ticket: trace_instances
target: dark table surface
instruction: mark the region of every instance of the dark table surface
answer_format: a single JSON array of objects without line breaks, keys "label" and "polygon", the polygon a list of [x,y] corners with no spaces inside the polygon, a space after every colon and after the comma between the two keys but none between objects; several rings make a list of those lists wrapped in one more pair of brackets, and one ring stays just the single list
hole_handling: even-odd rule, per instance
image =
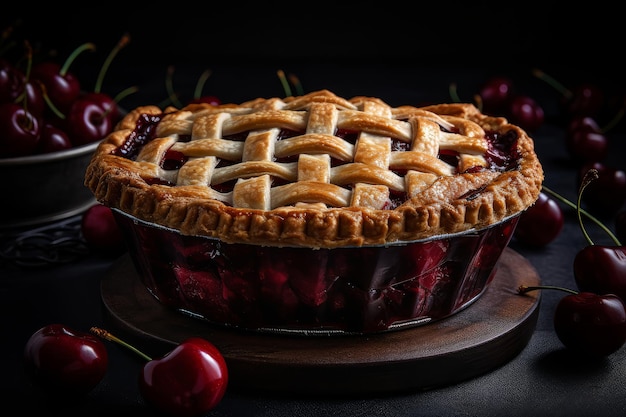
[{"label": "dark table surface", "polygon": [[[475,378],[437,389],[393,394],[312,397],[275,393],[228,391],[222,401],[209,415],[218,416],[444,416],[560,415],[575,416],[589,415],[622,416],[626,414],[626,347],[598,363],[580,360],[569,355],[553,332],[552,317],[555,306],[564,294],[557,291],[543,291],[536,328],[529,342],[519,355],[503,365]],[[58,322],[80,329],[104,325],[99,283],[116,259],[86,252],[69,262],[38,267],[19,266],[8,260],[0,262],[1,397],[3,409],[14,410],[14,416],[49,415],[53,409],[60,415],[72,416],[151,415],[137,391],[136,378],[142,362],[119,346],[108,345],[111,367],[103,381],[84,398],[56,404],[40,393],[23,372],[21,358],[25,342],[34,331],[47,324]],[[214,66],[208,89],[224,100],[235,102],[261,96],[284,95],[275,73],[278,68],[296,74],[307,91],[326,87],[342,95],[376,95],[394,105],[450,100],[449,85],[456,82],[461,96],[470,102],[479,84],[497,71],[493,69],[463,69],[416,67],[398,65],[362,66],[311,63],[291,66]],[[545,184],[570,199],[576,196],[576,167],[569,162],[563,141],[564,130],[557,117],[558,100],[553,91],[523,68],[514,74],[522,90],[541,99],[548,117],[545,124],[533,134],[538,154],[546,171]],[[535,266],[543,284],[575,288],[571,265],[575,255],[586,243],[572,210],[562,205],[566,219],[565,227],[558,238],[543,248],[526,247],[513,240],[510,246]],[[147,65],[128,68],[124,79],[109,84],[110,91],[118,91],[134,82],[140,84],[140,93],[124,102],[127,107],[151,102],[158,103],[166,97],[164,86],[165,67],[154,69]],[[623,156],[626,151],[626,138],[623,129],[610,133],[611,149],[607,164],[624,168]],[[202,66],[178,67],[177,78],[181,91],[192,91]],[[605,233],[589,225],[588,230],[597,243],[611,243]],[[18,234],[29,230],[2,230],[2,244],[6,245]],[[605,221],[613,228],[613,218]]]}]

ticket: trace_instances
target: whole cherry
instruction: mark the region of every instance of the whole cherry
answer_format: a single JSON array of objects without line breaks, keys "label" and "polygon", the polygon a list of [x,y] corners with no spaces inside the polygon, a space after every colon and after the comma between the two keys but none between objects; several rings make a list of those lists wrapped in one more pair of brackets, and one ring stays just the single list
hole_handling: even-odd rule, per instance
[{"label": "whole cherry", "polygon": [[39,119],[32,114],[22,105],[16,103],[9,102],[0,104],[0,158],[17,157],[30,155],[34,153],[36,149],[41,136],[41,131]]},{"label": "whole cherry", "polygon": [[565,147],[571,158],[576,163],[591,163],[603,161],[607,154],[609,142],[607,137],[604,133],[593,130],[588,126],[567,130],[565,136]]},{"label": "whole cherry", "polygon": [[115,219],[112,210],[108,207],[99,203],[96,203],[90,207],[83,213],[81,221],[81,234],[89,248],[99,253],[106,255],[119,255],[125,251],[125,244],[122,232]]},{"label": "whole cherry", "polygon": [[522,294],[539,289],[558,289],[570,293],[559,301],[554,311],[553,322],[554,329],[559,339],[565,347],[578,354],[585,357],[596,358],[606,357],[619,350],[626,342],[626,307],[620,297],[613,294],[606,294],[600,295],[590,292],[579,292],[560,287],[548,286],[538,286],[532,287],[520,286],[518,292]]},{"label": "whole cherry", "polygon": [[508,108],[511,101],[514,95],[514,83],[509,77],[501,76],[495,76],[488,79],[481,87],[478,94],[479,94],[482,104],[482,110],[488,114],[503,114]]},{"label": "whole cherry", "polygon": [[77,331],[63,324],[54,323],[45,326],[33,333],[25,344],[24,353],[24,359],[26,371],[38,385],[51,393],[65,395],[83,395],[92,390],[103,378],[106,372],[108,364],[108,358],[107,351],[102,340],[89,333]]},{"label": "whole cherry", "polygon": [[594,180],[590,182],[586,185],[586,190],[582,197],[587,209],[591,212],[599,216],[608,217],[612,216],[620,210],[626,201],[626,171],[607,165],[602,162],[584,163],[579,169],[577,180],[579,189],[585,180],[585,176],[591,171],[594,171]]},{"label": "whole cherry", "polygon": [[[583,211],[580,206],[582,196],[586,188],[597,176],[597,172],[592,169],[587,172],[580,188],[576,207],[579,224],[582,232],[589,244],[576,254],[573,265],[574,277],[578,287],[582,291],[593,292],[599,294],[615,294],[626,301],[626,249],[617,238],[605,225],[590,214]],[[587,232],[582,217],[583,213],[603,229],[614,242],[615,246],[601,245],[596,245]]]},{"label": "whole cherry", "polygon": [[79,146],[98,141],[102,139],[112,131],[113,127],[113,123],[109,117],[110,111],[101,101],[95,101],[86,96],[78,99],[73,102],[69,110],[67,117],[66,129],[73,146]]},{"label": "whole cherry", "polygon": [[41,154],[46,153],[50,153],[70,149],[72,145],[65,131],[49,123],[44,123],[44,124],[41,130],[41,136],[36,151]]},{"label": "whole cherry", "polygon": [[221,401],[227,389],[229,375],[226,361],[217,347],[205,339],[198,337],[191,337],[185,340],[163,356],[153,359],[127,343],[102,329],[93,327],[91,332],[103,338],[123,345],[142,357],[147,361],[143,367],[138,380],[139,391],[148,405],[160,413],[178,417],[197,417],[202,416],[217,406]]},{"label": "whole cherry", "polygon": [[79,79],[69,70],[75,60],[82,52],[95,49],[95,45],[90,42],[81,45],[74,49],[62,65],[52,61],[42,61],[33,66],[31,74],[31,79],[40,81],[45,87],[48,98],[61,113],[67,114],[72,103],[78,98],[81,93],[81,85]]},{"label": "whole cherry", "polygon": [[535,203],[521,214],[514,233],[515,239],[527,245],[540,247],[546,245],[554,240],[560,233],[564,224],[564,215],[558,203],[547,194],[541,191]]},{"label": "whole cherry", "polygon": [[613,294],[606,294],[600,295],[589,292],[578,292],[580,293],[567,295],[558,303],[554,313],[554,327],[558,337],[565,346],[579,353],[596,357],[602,357],[610,355],[620,349],[626,341],[626,309],[621,298]]},{"label": "whole cherry", "polygon": [[21,93],[23,89],[24,81],[25,76],[23,72],[10,62],[4,59],[0,60],[0,103],[5,102],[15,102],[17,98]]},{"label": "whole cherry", "polygon": [[545,114],[543,108],[538,102],[531,97],[526,95],[517,95],[512,100],[509,105],[506,115],[510,118],[512,122],[518,125],[524,129],[531,132],[536,130],[544,124]]}]

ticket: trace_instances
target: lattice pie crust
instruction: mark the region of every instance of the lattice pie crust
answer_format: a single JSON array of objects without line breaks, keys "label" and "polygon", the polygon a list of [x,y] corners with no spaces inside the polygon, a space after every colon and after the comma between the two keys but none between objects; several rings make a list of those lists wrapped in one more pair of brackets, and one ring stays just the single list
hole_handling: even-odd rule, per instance
[{"label": "lattice pie crust", "polygon": [[[303,246],[317,248],[384,244],[481,229],[521,212],[537,201],[544,174],[528,133],[503,118],[484,115],[474,105],[458,103],[415,107],[409,106],[391,107],[378,98],[358,97],[346,100],[325,89],[297,97],[257,99],[237,105],[191,104],[182,109],[145,106],[130,111],[113,132],[101,142],[86,172],[85,183],[100,202],[143,220],[178,230],[183,234],[215,237],[223,241],[275,246]],[[146,121],[151,119],[154,138],[139,145],[132,145]],[[177,155],[182,161],[174,166],[163,165],[169,155]]]}]

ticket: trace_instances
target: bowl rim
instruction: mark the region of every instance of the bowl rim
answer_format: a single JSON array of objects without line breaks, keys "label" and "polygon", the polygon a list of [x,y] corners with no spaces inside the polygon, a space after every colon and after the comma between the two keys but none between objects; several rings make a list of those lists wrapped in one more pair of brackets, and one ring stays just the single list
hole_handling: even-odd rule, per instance
[{"label": "bowl rim", "polygon": [[77,156],[82,156],[86,154],[93,153],[96,149],[101,141],[91,142],[91,143],[59,151],[47,153],[8,158],[0,158],[0,167],[6,166],[25,165],[37,164],[44,162],[51,162],[59,160],[71,158]]}]

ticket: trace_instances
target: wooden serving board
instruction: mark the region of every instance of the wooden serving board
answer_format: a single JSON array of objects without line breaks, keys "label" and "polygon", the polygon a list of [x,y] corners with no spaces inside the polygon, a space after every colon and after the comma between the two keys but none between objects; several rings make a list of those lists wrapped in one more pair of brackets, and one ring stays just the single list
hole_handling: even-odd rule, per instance
[{"label": "wooden serving board", "polygon": [[126,255],[117,261],[102,280],[101,289],[106,322],[112,332],[127,339],[153,357],[162,355],[189,336],[201,336],[215,344],[225,357],[229,368],[229,386],[260,391],[302,394],[345,394],[389,393],[436,388],[466,380],[493,370],[512,359],[527,345],[536,325],[540,301],[540,290],[520,296],[517,292],[519,285],[538,286],[540,281],[536,271],[526,259],[508,247],[500,259],[495,277],[485,292],[467,308],[445,319],[414,327],[371,335],[298,336],[255,332],[221,327],[162,306],[142,284],[130,258]]}]

